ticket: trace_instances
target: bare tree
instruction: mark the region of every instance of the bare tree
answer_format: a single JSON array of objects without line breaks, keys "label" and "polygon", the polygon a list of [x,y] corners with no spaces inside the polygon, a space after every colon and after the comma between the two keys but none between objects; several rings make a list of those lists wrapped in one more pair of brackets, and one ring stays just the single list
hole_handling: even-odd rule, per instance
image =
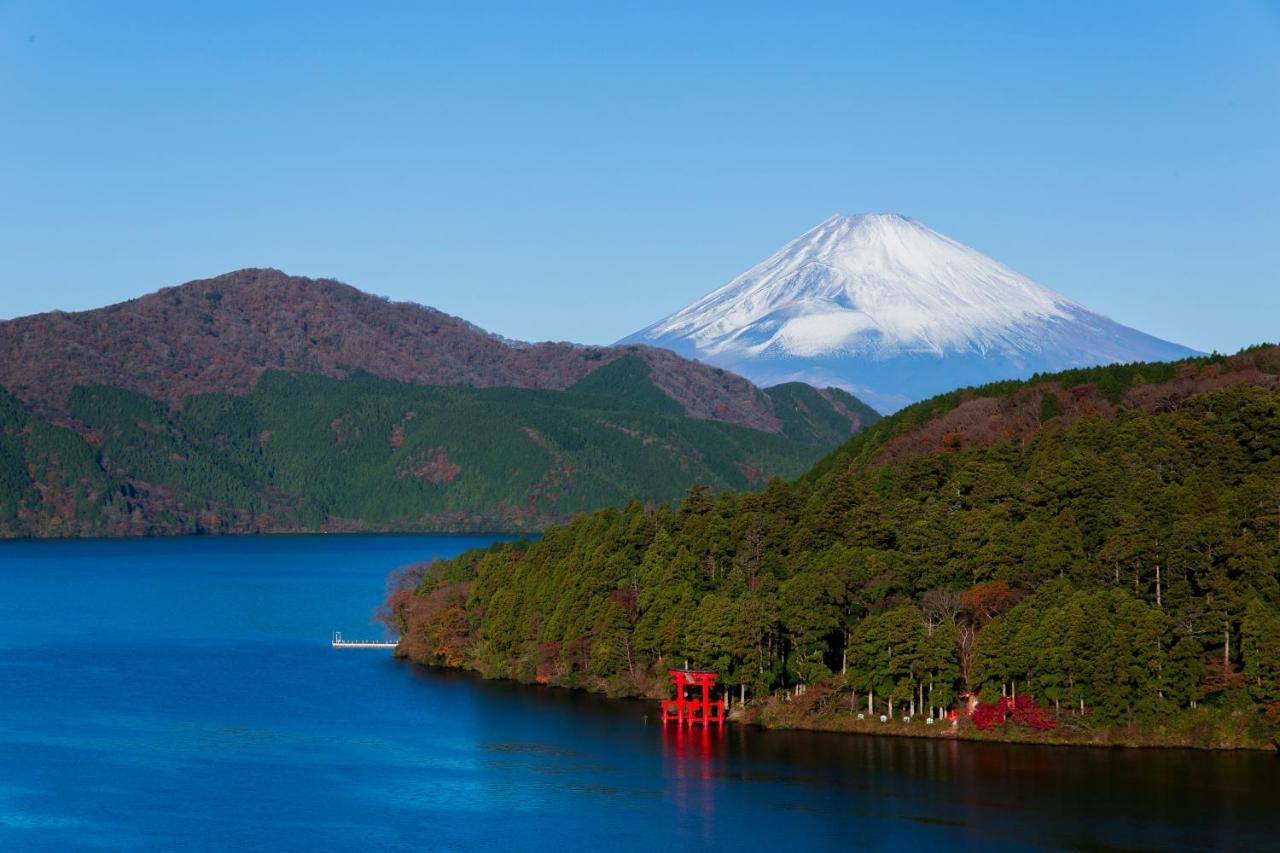
[{"label": "bare tree", "polygon": [[947,622],[955,623],[962,608],[962,593],[958,590],[944,587],[932,590],[923,595],[920,605],[926,621],[927,632],[931,635],[936,628]]}]

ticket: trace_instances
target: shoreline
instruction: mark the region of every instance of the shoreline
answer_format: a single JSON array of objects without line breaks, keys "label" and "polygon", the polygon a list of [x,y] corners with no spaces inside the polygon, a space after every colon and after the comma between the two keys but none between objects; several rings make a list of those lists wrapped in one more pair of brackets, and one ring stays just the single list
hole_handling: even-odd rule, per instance
[{"label": "shoreline", "polygon": [[800,730],[875,737],[879,736],[1009,745],[1124,750],[1187,750],[1202,753],[1228,753],[1233,752],[1280,753],[1280,749],[1274,744],[1270,746],[1240,743],[1214,744],[1198,744],[1183,740],[1143,741],[1138,737],[1128,736],[1110,737],[1111,729],[1103,729],[1105,737],[1064,738],[1060,736],[1032,734],[1023,735],[1021,729],[1008,729],[1019,734],[1013,737],[992,736],[980,731],[942,724],[940,731],[930,731],[921,724],[919,730],[908,730],[902,723],[891,721],[883,724],[866,721],[817,718],[798,722],[775,725],[757,720],[731,720],[737,724],[754,726],[767,730],[792,731]]},{"label": "shoreline", "polygon": [[319,537],[332,538],[363,538],[386,537],[418,538],[423,537],[491,538],[504,540],[535,539],[541,536],[541,531],[463,531],[397,530],[386,531],[374,530],[331,530],[298,529],[288,530],[233,532],[206,531],[158,534],[154,533],[112,535],[90,535],[44,536],[36,535],[10,536],[0,535],[0,548],[9,543],[98,542],[136,542],[142,540],[171,541],[193,539],[250,539]]},{"label": "shoreline", "polygon": [[[783,710],[787,704],[772,698],[761,704],[749,704],[745,711],[738,705],[726,716],[726,724],[755,728],[764,731],[804,731],[872,737],[897,737],[958,742],[1029,746],[1124,750],[1187,750],[1199,753],[1218,753],[1243,752],[1280,754],[1280,744],[1261,745],[1254,743],[1197,743],[1151,732],[1132,731],[1115,735],[1113,727],[1100,727],[1076,738],[1016,728],[1009,722],[993,733],[978,730],[964,717],[956,728],[945,722],[931,727],[922,722],[905,725],[895,720],[882,723],[842,716],[787,715]],[[611,702],[622,701],[652,703],[660,714],[660,698],[640,695],[610,695],[603,690],[488,675],[475,668],[420,662],[396,651],[391,652],[394,659],[428,670],[458,674],[520,687],[547,688],[592,695]]]}]

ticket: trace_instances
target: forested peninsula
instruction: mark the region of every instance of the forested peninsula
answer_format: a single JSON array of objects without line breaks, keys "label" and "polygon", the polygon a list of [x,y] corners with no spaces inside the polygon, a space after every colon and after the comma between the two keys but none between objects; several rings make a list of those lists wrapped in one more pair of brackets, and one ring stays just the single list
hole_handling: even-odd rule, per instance
[{"label": "forested peninsula", "polygon": [[421,663],[468,668],[490,676],[626,695],[663,696],[667,664],[715,669],[729,688],[735,718],[769,725],[1065,743],[1274,748],[1280,725],[1280,347],[1264,346],[1232,356],[1084,369],[959,391],[909,407],[858,435],[794,482],[775,479],[761,492],[692,488],[677,505],[630,505],[583,515],[533,541],[510,542],[408,569],[393,579],[380,617],[402,637],[398,653]]}]

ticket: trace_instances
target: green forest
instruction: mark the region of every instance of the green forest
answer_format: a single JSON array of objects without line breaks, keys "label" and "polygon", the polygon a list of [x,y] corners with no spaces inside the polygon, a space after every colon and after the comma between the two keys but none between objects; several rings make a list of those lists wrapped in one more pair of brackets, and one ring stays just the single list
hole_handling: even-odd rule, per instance
[{"label": "green forest", "polygon": [[668,664],[717,670],[740,714],[774,724],[856,728],[888,717],[889,727],[922,731],[973,694],[981,709],[1019,709],[963,729],[974,736],[1020,737],[1021,702],[1037,709],[1024,736],[1093,742],[1174,743],[1203,746],[1269,746],[1280,725],[1280,348],[1258,348],[1230,358],[1211,357],[1173,365],[1133,365],[1092,369],[959,392],[905,409],[851,440],[797,480],[774,479],[759,492],[698,485],[670,505],[631,504],[579,517],[533,541],[506,543],[407,570],[393,581],[381,617],[401,638],[400,653],[425,663],[469,667],[489,675],[629,695],[662,696]]},{"label": "green forest", "polygon": [[0,390],[0,535],[120,535],[282,531],[319,529],[532,531],[584,511],[623,505],[633,497],[652,502],[676,499],[696,481],[722,489],[747,489],[775,475],[796,476],[848,436],[851,421],[831,401],[873,423],[879,417],[846,393],[788,384],[769,391],[783,430],[773,434],[685,415],[680,405],[652,385],[647,364],[629,355],[596,370],[567,391],[421,386],[363,375],[341,380],[289,372],[266,372],[249,395],[206,394],[189,397],[177,409],[139,393],[106,387],[76,387],[57,420],[35,412]]}]

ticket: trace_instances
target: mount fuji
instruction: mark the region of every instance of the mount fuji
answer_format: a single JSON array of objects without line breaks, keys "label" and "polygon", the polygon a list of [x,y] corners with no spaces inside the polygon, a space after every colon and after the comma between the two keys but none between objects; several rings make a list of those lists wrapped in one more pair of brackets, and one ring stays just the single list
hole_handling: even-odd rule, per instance
[{"label": "mount fuji", "polygon": [[738,373],[763,386],[790,381],[845,388],[885,413],[954,388],[1076,367],[1121,362],[1174,360],[1197,352],[1122,325],[909,218],[894,214],[835,215],[785,245],[776,253],[703,298],[618,342],[654,344]]}]

